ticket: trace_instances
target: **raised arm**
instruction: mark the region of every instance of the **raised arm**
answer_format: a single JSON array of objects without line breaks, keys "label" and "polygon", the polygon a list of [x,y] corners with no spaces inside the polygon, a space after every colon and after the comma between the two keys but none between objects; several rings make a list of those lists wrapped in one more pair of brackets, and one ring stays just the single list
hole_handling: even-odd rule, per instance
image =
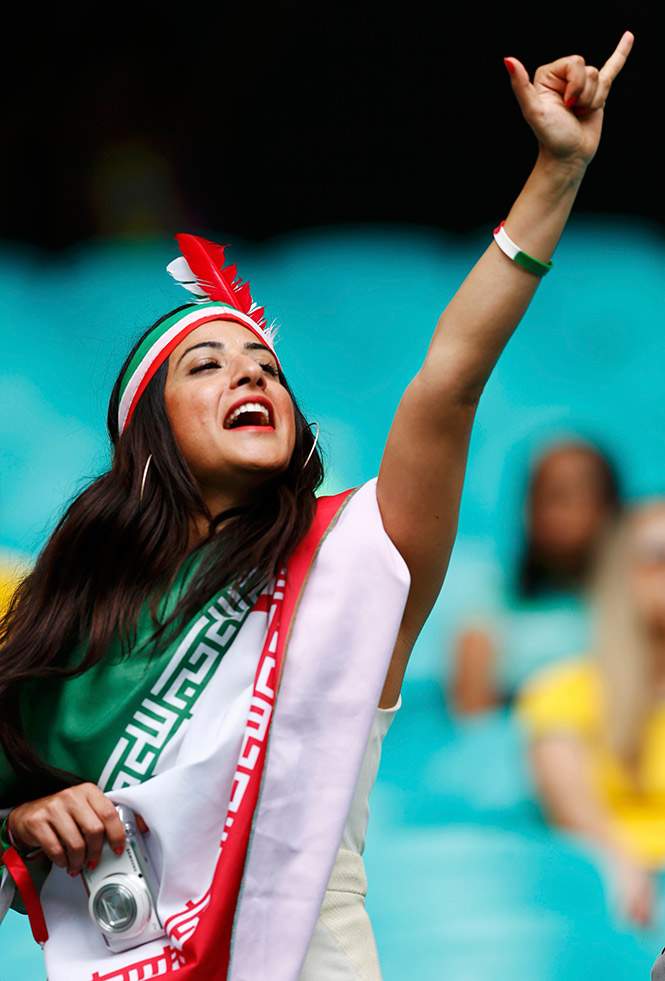
[{"label": "raised arm", "polygon": [[[493,241],[448,305],[438,323],[423,366],[408,387],[400,403],[387,442],[378,479],[377,494],[385,529],[410,568],[412,583],[401,632],[381,702],[383,706],[396,702],[410,650],[440,590],[454,541],[471,429],[479,397],[496,361],[529,304],[540,278],[511,259]],[[612,82],[622,68],[634,39],[628,31],[601,70],[586,65],[580,56],[569,56],[537,69],[532,83],[524,66],[514,58],[505,59],[513,90],[525,117],[539,141],[536,165],[505,221],[504,230],[520,250],[544,264],[549,262],[567,219],[586,168],[598,147],[605,103]]]}]

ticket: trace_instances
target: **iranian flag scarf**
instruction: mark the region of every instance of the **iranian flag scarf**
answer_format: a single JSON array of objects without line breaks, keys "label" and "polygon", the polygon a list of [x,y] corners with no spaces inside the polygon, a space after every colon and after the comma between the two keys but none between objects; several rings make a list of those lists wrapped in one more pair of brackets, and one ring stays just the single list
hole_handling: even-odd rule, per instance
[{"label": "iranian flag scarf", "polygon": [[[320,499],[314,526],[270,591],[253,597],[221,592],[186,629],[158,673],[137,692],[127,692],[129,707],[97,778],[114,802],[127,804],[144,817],[151,831],[147,839],[153,863],[162,874],[157,909],[168,935],[124,953],[111,954],[89,917],[83,884],[54,868],[40,894],[50,938],[44,946],[49,981],[141,981],[176,973],[181,981],[296,981],[307,950],[342,833],[408,589],[405,566],[383,531],[373,481],[354,494]],[[97,710],[102,716],[108,693],[101,693]]]}]

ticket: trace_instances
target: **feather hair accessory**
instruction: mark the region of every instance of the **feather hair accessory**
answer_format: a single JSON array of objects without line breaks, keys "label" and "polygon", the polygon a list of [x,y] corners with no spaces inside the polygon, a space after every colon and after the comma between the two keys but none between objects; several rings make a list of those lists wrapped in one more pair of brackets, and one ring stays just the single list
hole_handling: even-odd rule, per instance
[{"label": "feather hair accessory", "polygon": [[163,319],[145,337],[136,350],[122,378],[119,395],[119,432],[122,433],[128,424],[142,394],[159,368],[187,335],[202,324],[219,319],[233,321],[250,330],[272,353],[279,364],[274,345],[275,329],[266,325],[263,307],[258,307],[252,300],[248,283],[243,283],[237,276],[236,265],[224,267],[224,248],[197,236],[179,233],[176,237],[183,254],[167,266],[168,272],[194,296],[197,306],[180,310]]},{"label": "feather hair accessory", "polygon": [[244,283],[238,276],[236,265],[224,266],[226,246],[220,246],[201,237],[186,233],[181,233],[175,236],[182,254],[167,266],[167,270],[174,279],[194,296],[196,303],[211,300],[227,304],[234,307],[251,318],[270,339],[274,338],[275,330],[274,325],[267,325],[264,315],[264,307],[260,307],[252,301],[248,282]]}]

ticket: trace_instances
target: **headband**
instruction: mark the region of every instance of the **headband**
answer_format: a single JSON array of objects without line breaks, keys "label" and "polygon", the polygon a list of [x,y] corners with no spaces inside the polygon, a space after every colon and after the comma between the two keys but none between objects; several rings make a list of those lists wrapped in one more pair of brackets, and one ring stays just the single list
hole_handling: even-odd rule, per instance
[{"label": "headband", "polygon": [[119,396],[119,433],[123,432],[129,422],[141,396],[159,368],[183,339],[197,327],[208,322],[221,319],[233,321],[249,329],[260,341],[268,347],[278,361],[274,345],[274,331],[266,325],[263,307],[259,308],[252,301],[248,284],[236,279],[237,270],[235,265],[224,268],[224,248],[197,236],[186,234],[176,236],[182,255],[168,265],[167,270],[179,283],[192,293],[197,306],[179,311],[164,319],[147,334],[135,352],[122,377]]}]

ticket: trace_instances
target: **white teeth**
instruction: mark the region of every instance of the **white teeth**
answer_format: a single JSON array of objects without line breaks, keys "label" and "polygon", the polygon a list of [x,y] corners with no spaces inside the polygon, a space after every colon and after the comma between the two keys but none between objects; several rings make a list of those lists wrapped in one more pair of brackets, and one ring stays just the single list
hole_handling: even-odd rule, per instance
[{"label": "white teeth", "polygon": [[263,404],[247,402],[236,408],[226,420],[225,424],[225,428],[230,428],[241,414],[249,412],[260,414],[263,425],[269,426],[270,422],[270,418],[268,410]]}]

